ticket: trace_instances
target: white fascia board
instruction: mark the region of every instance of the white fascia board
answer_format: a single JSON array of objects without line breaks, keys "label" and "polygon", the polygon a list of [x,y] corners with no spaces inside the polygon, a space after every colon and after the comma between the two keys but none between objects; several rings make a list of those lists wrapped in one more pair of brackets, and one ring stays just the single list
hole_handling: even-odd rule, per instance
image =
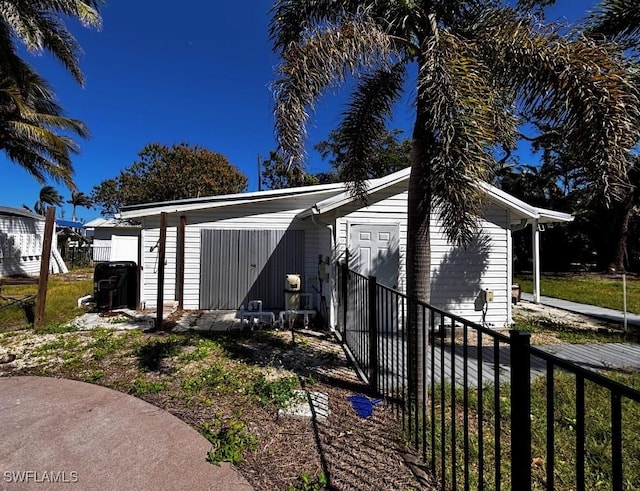
[{"label": "white fascia board", "polygon": [[513,221],[517,223],[523,218],[530,219],[534,219],[538,218],[538,214],[535,208],[521,200],[503,191],[496,187],[484,182],[479,182],[478,184],[494,202],[500,204],[516,213]]},{"label": "white fascia board", "polygon": [[[479,182],[480,187],[484,189],[493,200],[506,206],[515,213],[511,222],[516,223],[524,218],[528,220],[537,220],[538,223],[548,223],[571,222],[575,218],[570,214],[562,212],[535,207],[530,205],[515,197],[493,186],[483,182]],[[518,214],[524,215],[518,218]]]},{"label": "white fascia board", "polygon": [[536,208],[539,215],[538,219],[539,223],[549,223],[570,222],[574,220],[574,216],[570,214],[562,212],[540,208]]},{"label": "white fascia board", "polygon": [[[305,218],[312,215],[321,215],[353,202],[356,198],[346,190],[338,195],[328,198],[317,203],[312,207],[302,212],[297,216],[300,218]],[[408,179],[410,175],[410,168],[406,168],[384,177],[367,181],[367,194],[371,195],[383,190],[397,183]]]}]

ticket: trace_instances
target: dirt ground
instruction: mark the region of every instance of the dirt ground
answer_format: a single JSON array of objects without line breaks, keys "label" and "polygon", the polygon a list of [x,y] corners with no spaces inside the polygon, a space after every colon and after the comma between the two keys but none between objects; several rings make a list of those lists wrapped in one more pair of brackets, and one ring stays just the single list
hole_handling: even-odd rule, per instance
[{"label": "dirt ground", "polygon": [[[10,353],[16,358],[0,365],[0,376],[35,375],[61,377],[97,383],[131,394],[168,411],[200,431],[213,420],[241,419],[258,442],[256,448],[243,453],[243,461],[236,466],[256,490],[403,490],[434,489],[418,458],[405,442],[394,407],[376,403],[371,417],[363,418],[356,413],[349,400],[350,395],[367,394],[367,387],[358,379],[339,344],[330,332],[301,329],[295,333],[295,343],[291,343],[291,332],[272,330],[254,333],[240,333],[233,340],[231,363],[269,372],[276,370],[295,375],[305,389],[327,395],[326,417],[319,413],[312,417],[282,415],[281,411],[247,402],[247,394],[225,390],[190,397],[185,394],[186,377],[179,375],[187,370],[180,362],[190,356],[206,338],[190,337],[183,333],[144,333],[119,330],[115,323],[112,335],[87,331],[52,333],[37,333],[29,329],[12,332],[0,330],[0,357]],[[160,391],[135,392],[142,379],[147,386],[157,381],[166,387]],[[169,355],[154,347],[170,345],[181,350]],[[141,363],[141,351],[149,358]],[[187,342],[177,336],[187,336]],[[104,351],[114,345],[113,351]]]}]

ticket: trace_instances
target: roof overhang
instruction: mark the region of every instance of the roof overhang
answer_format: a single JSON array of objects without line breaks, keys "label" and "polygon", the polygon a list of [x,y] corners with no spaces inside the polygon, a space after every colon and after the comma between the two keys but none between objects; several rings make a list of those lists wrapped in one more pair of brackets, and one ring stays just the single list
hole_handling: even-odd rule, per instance
[{"label": "roof overhang", "polygon": [[339,192],[345,188],[343,182],[333,184],[317,185],[293,188],[252,192],[181,200],[129,206],[123,207],[117,218],[126,219],[133,219],[159,215],[163,213],[173,214],[193,211],[264,202],[270,202],[298,197],[325,194],[332,191]]},{"label": "roof overhang", "polygon": [[[331,212],[343,206],[349,205],[353,203],[358,199],[346,190],[334,196],[326,199],[315,204],[310,208],[300,213],[297,218],[305,218],[313,215],[318,216]],[[404,181],[408,181],[410,174],[410,168],[406,168],[382,178],[374,179],[367,181],[367,195],[371,197],[379,193],[396,184]]]},{"label": "roof overhang", "polygon": [[[221,208],[246,204],[264,203],[287,199],[318,196],[319,200],[310,207],[304,209],[296,216],[303,219],[308,217],[321,218],[342,207],[354,205],[364,207],[365,203],[357,204],[358,198],[350,193],[345,183],[331,184],[233,194],[139,205],[126,206],[116,217],[120,219],[136,219],[152,216],[157,216],[163,213],[174,214],[200,210]],[[573,216],[566,213],[534,207],[486,182],[476,183],[493,203],[510,211],[511,226],[521,226],[535,222],[541,224],[568,222],[573,221]],[[394,190],[388,189],[399,184],[408,186],[411,169],[407,168],[381,178],[369,180],[366,185],[369,203],[374,202]]]},{"label": "roof overhang", "polygon": [[[484,182],[479,182],[478,185],[492,202],[503,208],[509,210],[511,223],[513,225],[529,224],[534,222],[547,224],[552,223],[571,222],[574,218],[571,214],[535,207],[515,197],[496,187]],[[339,194],[314,204],[311,208],[305,210],[298,215],[299,219],[311,216],[321,219],[323,215],[328,214],[342,207],[353,204],[357,199],[346,190]],[[383,192],[391,186],[406,182],[408,189],[408,182],[410,175],[410,168],[406,168],[383,178],[368,181],[367,192],[370,200],[375,200],[375,195]]]}]

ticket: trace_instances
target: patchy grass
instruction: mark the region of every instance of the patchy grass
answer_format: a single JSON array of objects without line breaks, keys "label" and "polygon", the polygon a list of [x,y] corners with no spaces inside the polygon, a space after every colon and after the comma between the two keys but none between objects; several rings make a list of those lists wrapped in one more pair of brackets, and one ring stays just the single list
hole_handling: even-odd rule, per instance
[{"label": "patchy grass", "polygon": [[555,344],[559,342],[573,344],[640,342],[640,330],[631,330],[624,332],[620,327],[593,327],[565,321],[552,316],[514,313],[514,329],[525,331],[532,334],[531,344]]},{"label": "patchy grass", "polygon": [[[93,292],[92,274],[90,269],[84,269],[65,274],[50,275],[49,279],[44,319],[47,326],[58,326],[65,325],[82,312],[77,307],[77,299]],[[33,322],[35,303],[28,306],[18,303],[11,305],[9,301],[0,299],[0,329],[16,329],[25,328]],[[27,295],[36,295],[38,285],[7,285],[2,287],[3,295],[7,297],[17,297],[21,298]]]},{"label": "patchy grass", "polygon": [[[92,292],[92,276],[88,270],[83,276],[76,274],[50,276],[44,328],[35,331],[20,308],[0,309],[0,356],[10,353],[16,356],[14,361],[0,365],[0,376],[35,375],[67,378],[97,384],[136,396],[175,415],[204,435],[212,445],[208,455],[202,455],[213,463],[232,461],[256,490],[376,489],[381,491],[403,489],[429,489],[425,479],[418,480],[403,458],[413,452],[408,448],[393,408],[380,405],[371,418],[364,420],[355,413],[347,398],[355,392],[366,393],[367,389],[356,377],[339,345],[326,333],[307,330],[296,332],[294,341],[291,331],[266,331],[214,333],[190,332],[168,332],[146,333],[136,330],[125,330],[117,323],[110,323],[104,328],[80,331],[69,323],[80,312],[76,307],[77,298]],[[289,405],[293,397],[300,398],[300,388],[326,393],[331,417],[315,420],[284,415],[278,410]]]},{"label": "patchy grass", "polygon": [[[571,275],[542,275],[541,280],[541,295],[592,305],[619,310],[623,310],[623,283],[621,275],[598,275],[575,274]],[[627,275],[627,308],[628,312],[640,314],[640,278],[633,275]],[[514,283],[520,284],[522,291],[530,293],[534,290],[531,275],[514,277]]]},{"label": "patchy grass", "polygon": [[229,462],[236,465],[243,462],[243,454],[251,450],[255,450],[259,442],[257,437],[248,431],[245,423],[240,419],[234,416],[225,421],[219,414],[211,423],[207,422],[203,423],[201,430],[202,434],[207,438],[212,445],[207,457],[210,462],[214,464],[219,464],[222,462]]},{"label": "patchy grass", "polygon": [[[227,461],[235,464],[256,489],[377,489],[381,490],[424,489],[401,458],[408,450],[392,409],[377,408],[374,418],[361,420],[349,405],[348,398],[354,391],[366,391],[349,368],[345,357],[338,345],[321,334],[304,331],[296,334],[297,343],[292,343],[290,331],[265,331],[220,333],[170,332],[146,333],[136,330],[118,330],[118,326],[79,331],[64,324],[56,324],[37,331],[30,327],[0,331],[0,355],[8,351],[16,355],[16,361],[0,366],[0,376],[29,374],[62,377],[98,384],[138,397],[174,414],[203,434],[212,445],[208,454],[202,456],[213,463]],[[302,387],[329,394],[331,418],[321,423],[280,414],[279,409],[288,406]],[[367,471],[352,473],[361,468]]]}]

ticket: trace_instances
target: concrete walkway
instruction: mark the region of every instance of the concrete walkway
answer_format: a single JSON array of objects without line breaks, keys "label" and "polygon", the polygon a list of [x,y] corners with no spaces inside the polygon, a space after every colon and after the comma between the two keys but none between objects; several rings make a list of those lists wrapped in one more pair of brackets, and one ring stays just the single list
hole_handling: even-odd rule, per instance
[{"label": "concrete walkway", "polygon": [[132,396],[99,386],[70,380],[41,377],[0,377],[0,490],[48,489],[109,490],[174,490],[178,489],[231,491],[252,489],[248,482],[228,463],[217,466],[205,461],[211,444],[194,429],[169,413]]},{"label": "concrete walkway", "polygon": [[[589,305],[543,296],[540,296],[540,304],[595,318],[604,321],[623,325],[624,321],[624,313],[616,310]],[[640,315],[627,313],[627,325],[640,327]],[[533,295],[529,293],[522,293],[521,298],[529,302],[533,302]]]}]

